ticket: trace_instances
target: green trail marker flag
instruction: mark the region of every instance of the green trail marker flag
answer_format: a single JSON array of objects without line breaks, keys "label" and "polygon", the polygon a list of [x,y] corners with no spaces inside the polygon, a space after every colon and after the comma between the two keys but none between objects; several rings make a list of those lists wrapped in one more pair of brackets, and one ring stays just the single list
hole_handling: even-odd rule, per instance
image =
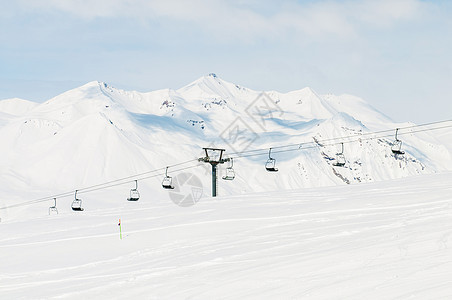
[{"label": "green trail marker flag", "polygon": [[122,236],[121,223],[121,219],[119,219],[119,223],[118,223],[120,234],[120,238],[122,241]]}]

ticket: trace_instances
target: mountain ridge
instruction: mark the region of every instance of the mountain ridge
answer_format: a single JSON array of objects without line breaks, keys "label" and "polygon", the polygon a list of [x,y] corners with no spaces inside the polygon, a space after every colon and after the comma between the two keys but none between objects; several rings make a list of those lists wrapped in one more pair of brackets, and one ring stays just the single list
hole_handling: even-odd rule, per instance
[{"label": "mountain ridge", "polygon": [[[32,189],[46,190],[50,193],[93,185],[202,157],[202,147],[215,146],[227,149],[226,154],[234,152],[237,177],[232,183],[222,182],[219,187],[219,194],[237,194],[245,192],[289,189],[377,181],[438,172],[452,169],[450,152],[439,140],[427,133],[410,134],[408,129],[402,133],[405,155],[396,157],[391,151],[392,136],[369,138],[364,135],[375,131],[407,127],[411,123],[395,123],[361,99],[354,96],[319,95],[309,87],[287,93],[254,91],[225,81],[210,73],[177,90],[165,89],[144,93],[116,89],[103,82],[93,81],[52,98],[19,116],[0,117],[0,137],[9,147],[0,150],[0,177],[10,182],[12,173]],[[277,146],[298,144],[300,148],[289,148],[289,152],[272,151],[272,156],[277,159],[280,171],[275,174],[266,173],[264,166],[269,154],[264,150]],[[205,183],[205,194],[210,195],[209,168],[201,164],[194,172]],[[156,180],[144,181],[144,186],[158,197],[168,196]],[[342,168],[333,165],[343,142],[346,165]],[[241,153],[254,149],[262,149],[247,157],[240,157]],[[220,177],[226,166],[221,166],[219,170]],[[308,142],[315,146],[302,148]],[[321,141],[336,139],[328,144]]]}]

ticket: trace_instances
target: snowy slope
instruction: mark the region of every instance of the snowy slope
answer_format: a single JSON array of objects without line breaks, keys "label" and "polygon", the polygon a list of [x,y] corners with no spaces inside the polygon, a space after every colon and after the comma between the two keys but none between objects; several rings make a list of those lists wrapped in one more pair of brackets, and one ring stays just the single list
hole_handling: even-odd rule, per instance
[{"label": "snowy slope", "polygon": [[[359,98],[347,95],[320,95],[308,88],[286,93],[271,91],[264,94],[223,80],[214,74],[209,74],[177,90],[166,89],[144,93],[120,90],[101,82],[91,82],[30,108],[22,102],[15,109],[5,104],[0,115],[0,138],[5,146],[0,148],[0,179],[3,183],[0,193],[3,203],[12,204],[87,187],[155,170],[160,177],[140,181],[140,186],[161,198],[167,194],[160,186],[164,167],[196,159],[202,156],[201,147],[216,146],[225,148],[227,155],[233,156],[237,178],[232,182],[220,181],[219,195],[236,195],[248,192],[258,192],[370,182],[452,170],[450,134],[427,132],[410,133],[409,129],[400,132],[406,155],[395,157],[390,148],[395,128],[414,125],[409,123],[402,124],[393,122]],[[210,195],[210,166],[200,164],[198,168],[188,170],[203,182],[205,195]],[[279,173],[267,173],[264,168],[269,148],[294,143],[293,147],[275,149],[271,156],[277,159]],[[344,142],[345,167],[335,167],[336,153],[341,150],[340,142]],[[388,136],[372,138],[370,132],[389,129]],[[223,176],[226,165],[219,168],[219,177]],[[169,168],[170,175],[177,176],[176,168]],[[29,198],[23,199],[23,190],[27,190]],[[248,150],[261,149],[250,156]],[[126,183],[123,189],[127,192],[131,184]],[[322,142],[337,138],[332,142]]]},{"label": "snowy slope", "polygon": [[0,100],[0,111],[1,113],[5,113],[13,115],[22,115],[26,113],[34,108],[39,105],[37,103],[22,99],[18,98],[14,98],[10,99]]},{"label": "snowy slope", "polygon": [[[395,129],[415,125],[394,122],[359,98],[348,95],[320,95],[308,87],[287,93],[254,91],[223,80],[214,74],[209,74],[177,90],[166,89],[144,93],[120,90],[101,82],[91,82],[39,104],[32,104],[16,99],[0,101],[0,248],[0,299],[32,298],[109,299],[113,298],[198,299],[223,298],[227,299],[304,298],[319,299],[448,298],[452,296],[451,268],[452,160],[452,137],[450,128],[433,131],[402,129],[400,135],[406,155],[396,157],[390,149]],[[218,182],[219,198],[210,198],[210,166],[197,161],[203,154],[200,148],[209,146],[225,147],[227,157],[234,157],[235,180]],[[196,192],[203,196],[195,206],[183,207],[172,202],[195,191],[180,175],[184,172],[196,183]],[[277,173],[266,172],[264,166],[271,146],[279,169]],[[161,184],[167,166],[177,189],[163,190]],[[76,189],[81,190],[77,197],[83,200],[84,212],[73,212],[70,207]],[[141,195],[139,202],[126,201],[136,178]],[[334,166],[342,142],[344,146],[345,167]],[[57,195],[58,215],[47,213],[54,202],[48,196]],[[122,220],[123,240],[118,239],[118,218]],[[224,174],[226,165],[220,165],[219,178]],[[390,130],[377,137],[371,132]]]},{"label": "snowy slope", "polygon": [[[69,211],[67,200],[59,204],[60,214],[27,220],[0,222],[0,295],[5,299],[43,299],[54,298],[77,299],[288,299],[446,299],[452,298],[452,187],[452,172],[374,183],[222,197],[216,199],[204,198],[195,206],[183,208],[155,198],[150,193],[138,202],[115,201],[110,208],[91,206],[82,214]],[[119,191],[110,190],[95,194],[100,198],[118,198]],[[119,239],[118,221],[121,217],[123,240]],[[95,206],[95,200],[87,203]]]}]

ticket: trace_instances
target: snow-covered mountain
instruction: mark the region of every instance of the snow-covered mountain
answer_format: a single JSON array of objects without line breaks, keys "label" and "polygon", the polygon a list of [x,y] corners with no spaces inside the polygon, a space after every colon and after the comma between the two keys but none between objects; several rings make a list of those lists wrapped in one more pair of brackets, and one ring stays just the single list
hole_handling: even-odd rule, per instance
[{"label": "snow-covered mountain", "polygon": [[16,116],[19,116],[31,110],[38,105],[37,103],[22,99],[18,98],[14,98],[10,99],[7,99],[0,101],[0,113],[4,113]]},{"label": "snow-covered mountain", "polygon": [[[15,196],[18,190],[28,190],[31,198],[73,190],[143,173],[203,156],[202,147],[215,146],[226,149],[226,154],[234,157],[236,180],[219,184],[219,195],[346,184],[384,180],[452,169],[451,149],[432,132],[411,133],[407,130],[399,132],[406,155],[395,157],[390,148],[394,133],[372,139],[368,133],[415,125],[411,123],[395,123],[361,99],[350,95],[320,95],[308,87],[287,93],[254,91],[223,80],[214,74],[209,74],[177,90],[167,89],[143,93],[120,90],[101,82],[91,82],[39,104],[17,99],[0,100],[0,137],[4,146],[0,150],[0,180],[4,183],[0,196],[11,202],[24,200]],[[199,168],[188,170],[203,181],[205,195],[210,195],[210,167],[202,164]],[[140,185],[156,196],[168,194],[160,187],[161,176],[141,181]],[[279,173],[268,173],[264,167],[270,146],[274,148],[272,155],[277,161]],[[335,167],[336,153],[341,150],[340,142],[344,142],[345,167]],[[449,135],[438,133],[438,137],[450,139]],[[294,147],[277,148],[291,143]],[[220,176],[227,166],[221,165]],[[248,152],[254,149],[262,151]]]},{"label": "snow-covered mountain", "polygon": [[[0,100],[0,266],[0,294],[6,298],[44,298],[95,299],[156,297],[166,299],[309,298],[320,299],[343,298],[447,298],[451,295],[450,274],[451,211],[450,184],[452,165],[452,136],[449,129],[425,130],[446,125],[414,127],[413,123],[395,123],[361,99],[350,95],[320,95],[308,87],[287,93],[254,91],[225,81],[211,73],[177,90],[166,89],[144,93],[120,90],[100,82],[91,82],[40,104],[18,99]],[[233,158],[236,178],[231,181],[220,180],[228,163],[219,167],[219,198],[210,198],[210,167],[196,159],[203,156],[201,149],[210,145],[225,148],[227,157]],[[161,185],[166,165],[174,180],[184,172],[201,182],[204,198],[195,206],[184,208],[172,204],[174,197],[190,191],[181,189],[164,190]],[[395,156],[390,149],[396,128],[403,128],[399,132],[405,154]],[[270,146],[280,172],[267,172],[264,168]],[[71,211],[71,203],[77,188],[85,209],[83,213]],[[136,178],[141,196],[140,201],[125,201]],[[345,167],[334,166],[344,144]],[[58,215],[52,214],[49,206],[56,204]],[[55,202],[47,197],[57,194]]]}]

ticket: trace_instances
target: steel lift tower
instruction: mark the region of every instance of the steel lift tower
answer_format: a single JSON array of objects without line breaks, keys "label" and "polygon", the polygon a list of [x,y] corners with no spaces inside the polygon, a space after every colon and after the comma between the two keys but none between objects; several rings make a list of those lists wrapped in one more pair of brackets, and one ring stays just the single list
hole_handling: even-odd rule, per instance
[{"label": "steel lift tower", "polygon": [[202,157],[198,159],[198,161],[207,163],[211,164],[212,168],[212,197],[216,197],[217,193],[217,166],[218,164],[222,164],[229,161],[231,159],[227,158],[223,158],[223,152],[227,150],[224,149],[214,148],[202,148],[205,152],[205,157]]}]

